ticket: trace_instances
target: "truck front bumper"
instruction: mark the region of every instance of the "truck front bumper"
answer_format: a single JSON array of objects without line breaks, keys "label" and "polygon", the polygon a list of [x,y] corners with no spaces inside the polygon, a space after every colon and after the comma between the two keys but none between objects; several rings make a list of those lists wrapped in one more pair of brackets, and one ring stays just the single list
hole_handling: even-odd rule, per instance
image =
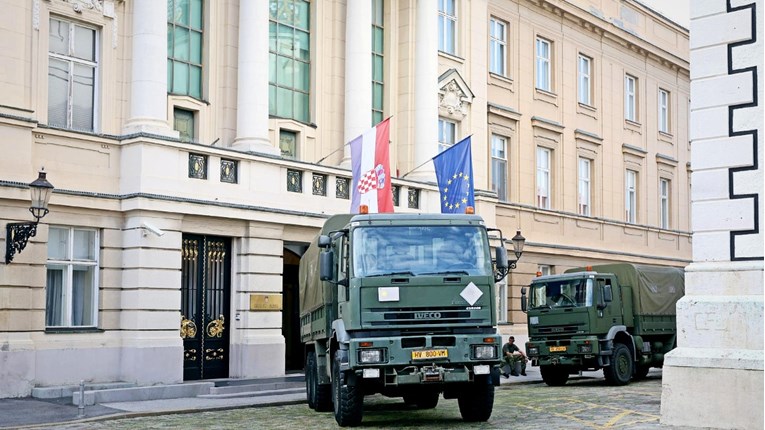
[{"label": "truck front bumper", "polygon": [[501,350],[501,337],[497,335],[475,334],[477,335],[430,335],[410,337],[390,337],[351,339],[348,351],[348,367],[359,377],[369,380],[375,380],[385,386],[391,386],[415,384],[446,384],[472,382],[476,375],[484,375],[498,382],[498,367]]},{"label": "truck front bumper", "polygon": [[604,349],[600,341],[597,337],[584,337],[586,338],[547,340],[548,341],[534,340],[527,342],[526,347],[527,355],[534,366],[557,365],[571,366],[581,368],[591,368],[602,367],[604,363],[604,359],[612,353],[609,349]]}]

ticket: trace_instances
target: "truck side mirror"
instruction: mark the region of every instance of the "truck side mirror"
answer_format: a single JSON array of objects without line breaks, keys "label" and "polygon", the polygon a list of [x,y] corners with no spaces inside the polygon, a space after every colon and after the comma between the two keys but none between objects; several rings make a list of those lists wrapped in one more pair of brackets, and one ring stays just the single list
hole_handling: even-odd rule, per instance
[{"label": "truck side mirror", "polygon": [[527,304],[526,289],[527,288],[523,287],[521,289],[521,308],[523,312],[526,312],[527,310]]},{"label": "truck side mirror", "polygon": [[319,257],[319,261],[320,281],[332,281],[334,273],[334,250],[329,249],[320,253]]},{"label": "truck side mirror", "polygon": [[319,248],[326,248],[330,246],[331,244],[331,238],[327,235],[320,235],[318,239],[318,244],[317,244]]},{"label": "truck side mirror", "polygon": [[502,246],[495,248],[495,262],[497,269],[506,269],[509,267],[508,264],[507,249]]},{"label": "truck side mirror", "polygon": [[612,302],[613,298],[612,287],[610,284],[608,284],[604,286],[603,294],[603,298],[606,303],[608,303]]}]

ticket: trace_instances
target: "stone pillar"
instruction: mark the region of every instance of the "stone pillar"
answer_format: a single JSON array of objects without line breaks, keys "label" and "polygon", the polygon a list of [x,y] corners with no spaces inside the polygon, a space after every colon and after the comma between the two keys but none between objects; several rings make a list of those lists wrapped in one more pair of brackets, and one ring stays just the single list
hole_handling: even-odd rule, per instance
[{"label": "stone pillar", "polygon": [[256,152],[277,155],[281,152],[276,145],[272,145],[269,139],[269,90],[268,85],[269,45],[269,2],[244,0],[239,2],[239,23],[237,101],[237,134],[233,146],[236,149],[247,152]]},{"label": "stone pillar", "polygon": [[415,106],[414,119],[414,158],[412,168],[418,167],[407,176],[412,179],[435,182],[435,175],[433,163],[427,161],[436,155],[438,150],[438,9],[436,0],[417,0],[415,39],[415,60],[414,83],[415,91],[414,102]]},{"label": "stone pillar", "polygon": [[693,263],[686,268],[686,296],[677,303],[678,347],[665,357],[662,386],[661,424],[674,426],[737,429],[761,429],[763,425],[763,150],[763,80],[763,1],[758,0],[754,19],[754,2],[735,2],[736,6],[727,10],[725,1],[706,1],[694,0],[691,5],[691,89],[692,191]]},{"label": "stone pillar", "polygon": [[[372,9],[371,0],[347,1],[346,8],[345,77],[344,143],[350,142],[371,127],[372,103],[372,74],[371,31]],[[350,146],[344,146],[344,154],[341,166],[350,167]]]},{"label": "stone pillar", "polygon": [[174,137],[178,137],[178,132],[172,129],[167,119],[167,3],[154,0],[135,0],[130,2],[133,6],[132,29],[132,65],[130,103],[130,115],[123,130],[125,134],[137,133],[141,132]]}]

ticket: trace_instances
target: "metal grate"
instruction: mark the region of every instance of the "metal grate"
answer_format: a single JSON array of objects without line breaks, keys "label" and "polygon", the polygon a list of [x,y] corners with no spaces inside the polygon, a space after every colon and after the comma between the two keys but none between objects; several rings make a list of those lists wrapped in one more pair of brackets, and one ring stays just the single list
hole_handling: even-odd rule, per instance
[{"label": "metal grate", "polygon": [[221,159],[220,170],[220,181],[226,183],[237,183],[238,175],[238,168],[237,161],[225,159]]},{"label": "metal grate", "polygon": [[203,179],[207,179],[207,157],[204,155],[189,153],[189,163],[188,174],[189,178]]},{"label": "metal grate", "polygon": [[302,193],[302,178],[303,172],[297,170],[287,169],[287,190],[290,192]]},{"label": "metal grate", "polygon": [[325,175],[314,173],[312,179],[312,189],[313,195],[322,196],[326,196],[326,188],[327,176]]},{"label": "metal grate", "polygon": [[393,202],[394,206],[400,206],[400,186],[394,185],[392,186],[392,190]]},{"label": "metal grate", "polygon": [[416,189],[409,189],[408,192],[408,207],[411,208],[417,209],[419,208],[419,204],[420,190]]},{"label": "metal grate", "polygon": [[349,199],[349,185],[350,181],[349,178],[337,177],[336,180],[336,198],[345,199]]}]

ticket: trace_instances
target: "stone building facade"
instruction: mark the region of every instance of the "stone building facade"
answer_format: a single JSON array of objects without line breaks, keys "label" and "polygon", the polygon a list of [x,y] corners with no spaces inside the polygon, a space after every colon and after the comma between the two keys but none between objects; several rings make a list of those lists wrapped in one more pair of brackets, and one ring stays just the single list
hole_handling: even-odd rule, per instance
[{"label": "stone building facade", "polygon": [[763,202],[763,1],[691,1],[691,103],[690,107],[693,175],[693,263],[686,268],[686,295],[678,304],[678,348],[667,355],[663,375],[662,424],[710,428],[762,429],[764,424],[763,407]]},{"label": "stone building facade", "polygon": [[[303,367],[297,324],[297,264],[308,243],[328,215],[348,211],[350,179],[348,141],[385,117],[391,117],[391,164],[396,212],[439,212],[439,196],[430,159],[442,149],[471,134],[477,213],[510,237],[520,228],[528,243],[517,269],[498,287],[500,331],[523,337],[526,331],[518,292],[538,271],[557,273],[573,266],[618,261],[684,266],[691,260],[688,31],[635,1],[493,0],[248,1],[238,0],[0,0],[4,12],[0,20],[0,154],[0,222],[29,221],[27,185],[43,165],[56,191],[35,236],[11,263],[0,265],[0,397],[26,396],[36,386],[112,381],[152,384],[213,377],[247,378],[280,375]],[[3,228],[0,245],[9,240]]]}]

